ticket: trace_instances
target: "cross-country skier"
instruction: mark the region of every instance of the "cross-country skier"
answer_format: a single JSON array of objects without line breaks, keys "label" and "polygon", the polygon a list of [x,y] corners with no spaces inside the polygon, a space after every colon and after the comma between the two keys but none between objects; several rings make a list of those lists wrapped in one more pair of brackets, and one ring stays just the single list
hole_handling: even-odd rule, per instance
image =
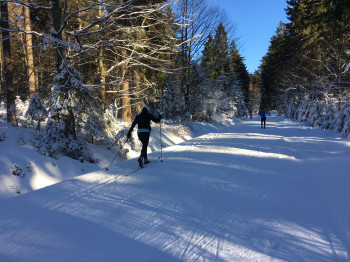
[{"label": "cross-country skier", "polygon": [[266,122],[266,114],[265,110],[263,110],[259,113],[261,117],[261,128],[264,128],[265,130]]},{"label": "cross-country skier", "polygon": [[136,116],[127,135],[128,140],[131,136],[132,131],[136,124],[138,125],[138,137],[140,140],[142,144],[142,148],[140,156],[138,160],[140,167],[143,167],[144,163],[145,164],[151,163],[150,162],[147,157],[147,149],[149,141],[149,139],[151,131],[151,121],[156,122],[154,123],[159,123],[162,118],[162,117],[159,113],[158,117],[153,116],[150,112],[150,111],[149,107],[145,106],[140,114]]}]

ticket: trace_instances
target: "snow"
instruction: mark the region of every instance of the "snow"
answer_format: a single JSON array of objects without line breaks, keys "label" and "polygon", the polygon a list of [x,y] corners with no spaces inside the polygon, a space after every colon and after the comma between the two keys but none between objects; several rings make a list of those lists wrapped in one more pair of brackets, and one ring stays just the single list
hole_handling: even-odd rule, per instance
[{"label": "snow", "polygon": [[350,69],[350,63],[348,63],[344,71],[344,73],[348,72]]},{"label": "snow", "polygon": [[[107,171],[103,168],[109,161],[104,160],[94,165],[64,158],[53,160],[35,153],[29,146],[15,146],[11,141],[23,133],[23,129],[2,127],[1,133],[6,131],[7,140],[0,142],[1,157],[0,246],[0,261],[85,261],[316,261],[350,261],[350,207],[349,172],[350,142],[334,131],[314,129],[273,114],[267,118],[267,129],[260,129],[258,115],[251,119],[220,127],[193,123],[193,133],[175,142],[170,131],[164,126],[164,140],[167,146],[163,151],[163,160],[134,173],[130,173],[137,168],[137,161],[133,159],[123,162],[118,161]],[[39,186],[46,176],[47,184],[62,181],[35,191],[31,188],[24,188],[31,192],[13,197],[6,194],[3,184],[5,179],[20,180],[22,185],[26,179]],[[28,171],[23,179],[9,174],[2,166],[13,164],[14,159],[23,169],[28,161],[32,164],[32,173]],[[153,127],[150,159],[157,159],[160,155],[158,130]],[[96,150],[102,156],[107,156],[109,151]],[[39,176],[34,180],[33,172]]]}]

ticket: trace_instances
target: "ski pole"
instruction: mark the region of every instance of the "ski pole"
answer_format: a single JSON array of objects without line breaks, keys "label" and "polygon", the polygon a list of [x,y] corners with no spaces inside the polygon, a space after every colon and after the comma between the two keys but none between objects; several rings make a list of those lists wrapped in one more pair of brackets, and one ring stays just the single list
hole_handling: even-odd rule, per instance
[{"label": "ski pole", "polygon": [[161,126],[162,126],[160,121],[160,135],[161,149],[161,160],[159,161],[163,162],[162,157],[162,146],[163,148],[162,139],[162,130]]},{"label": "ski pole", "polygon": [[118,155],[121,151],[125,145],[129,138],[127,138],[124,143],[123,143],[121,147],[111,162],[108,166],[107,168],[106,166],[106,170],[108,171],[110,167],[117,157]]},{"label": "ski pole", "polygon": [[115,137],[115,138],[114,142],[110,145],[107,145],[107,148],[108,150],[112,148],[120,139],[120,137],[118,133]]},{"label": "ski pole", "polygon": [[[163,162],[162,155],[162,146],[163,148],[162,139],[162,127],[161,122],[159,122],[160,124],[160,136],[161,150],[161,155],[160,160],[161,158],[160,162]],[[161,115],[158,111],[154,109],[154,111],[159,115],[157,116],[161,116]]]}]

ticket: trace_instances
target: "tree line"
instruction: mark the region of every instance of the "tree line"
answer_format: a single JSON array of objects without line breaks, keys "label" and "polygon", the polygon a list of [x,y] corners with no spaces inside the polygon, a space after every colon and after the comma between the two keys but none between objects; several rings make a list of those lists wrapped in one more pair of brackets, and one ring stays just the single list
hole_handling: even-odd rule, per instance
[{"label": "tree line", "polygon": [[[133,116],[146,104],[152,104],[169,119],[190,120],[209,120],[217,113],[231,111],[238,116],[245,116],[251,88],[249,75],[244,64],[244,58],[239,54],[234,26],[220,9],[204,0],[74,0],[3,0],[0,1],[1,15],[0,75],[1,101],[6,102],[8,122],[17,123],[19,114],[16,102],[18,98],[28,101],[27,118],[37,122],[36,128],[40,133],[40,148],[50,155],[57,151],[74,157],[84,150],[79,136],[83,134],[95,140],[100,138],[113,137],[117,118],[125,122],[131,122]],[[40,123],[45,123],[44,129],[40,130]]]},{"label": "tree line", "polygon": [[268,52],[264,57],[260,68],[262,95],[262,107],[275,109],[285,113],[287,117],[301,121],[305,121],[314,126],[325,128],[335,129],[348,137],[350,130],[350,110],[349,106],[350,88],[350,2],[345,0],[288,0],[286,11],[289,21],[285,24],[281,22],[275,34],[272,38]]}]

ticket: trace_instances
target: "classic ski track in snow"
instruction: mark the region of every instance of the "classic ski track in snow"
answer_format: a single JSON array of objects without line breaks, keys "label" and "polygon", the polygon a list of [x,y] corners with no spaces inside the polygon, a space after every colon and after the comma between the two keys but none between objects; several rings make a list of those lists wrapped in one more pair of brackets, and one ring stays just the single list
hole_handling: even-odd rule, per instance
[{"label": "classic ski track in snow", "polygon": [[[108,172],[101,171],[83,175],[43,189],[0,202],[0,261],[42,262],[51,261],[83,262],[108,261],[298,261],[350,261],[350,194],[348,188],[350,182],[349,173],[350,143],[338,137],[336,133],[314,129],[273,116],[268,118],[267,129],[260,129],[258,119],[248,120],[196,138],[164,149],[164,161],[132,173],[138,166],[136,159],[113,165]],[[159,156],[157,152],[149,155],[154,159]]]}]

